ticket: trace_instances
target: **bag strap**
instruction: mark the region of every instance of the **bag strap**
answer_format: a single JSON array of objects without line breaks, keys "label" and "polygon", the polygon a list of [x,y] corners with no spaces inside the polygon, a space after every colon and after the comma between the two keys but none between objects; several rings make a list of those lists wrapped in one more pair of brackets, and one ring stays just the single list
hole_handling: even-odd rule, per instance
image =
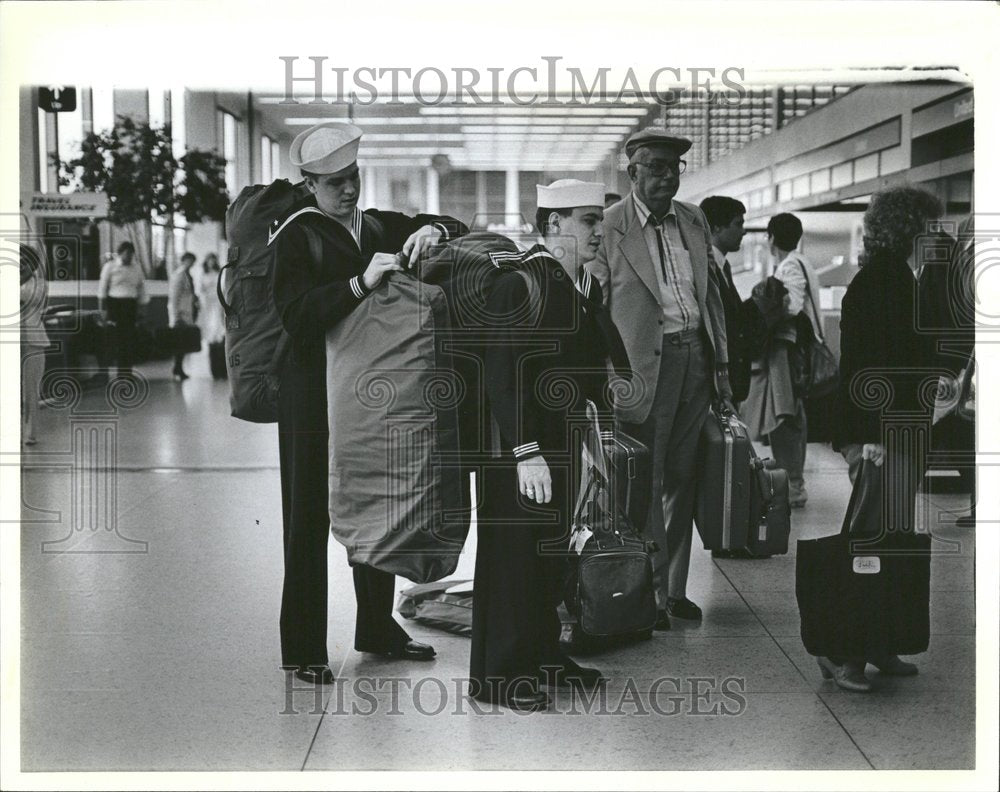
[{"label": "bag strap", "polygon": [[802,271],[805,281],[805,288],[817,320],[817,326],[819,330],[819,339],[825,344],[825,339],[822,324],[822,318],[816,305],[810,286],[810,281],[803,262],[799,259],[796,259]]},{"label": "bag strap", "polygon": [[581,529],[583,511],[591,493],[595,486],[599,486],[597,476],[590,474],[585,489],[582,489],[574,511],[573,526],[574,532]]},{"label": "bag strap", "polygon": [[609,481],[607,463],[600,434],[600,429],[596,405],[588,399],[586,408],[587,422],[583,435],[580,452],[581,456],[581,471],[578,497],[574,513],[578,512],[587,496],[590,485],[594,479],[599,478],[605,482]]},{"label": "bag strap", "polygon": [[[278,374],[282,367],[291,347],[291,336],[283,328],[275,347],[275,351],[269,367],[270,374]],[[311,257],[318,264],[322,259],[322,239],[316,231],[307,224],[302,224],[301,227],[306,237]]]},{"label": "bag strap", "polygon": [[[860,514],[867,508],[876,508],[881,519],[880,482],[875,477],[880,475],[878,467],[871,461],[862,459],[852,490],[840,535],[847,536],[853,533],[860,533],[863,538],[872,539],[872,535],[866,535],[862,532],[852,530]],[[874,505],[869,502],[873,499],[877,501]]]},{"label": "bag strap", "polygon": [[231,305],[225,300],[223,288],[223,283],[226,270],[234,267],[239,257],[239,246],[233,246],[229,248],[227,256],[227,263],[220,270],[216,288],[217,292],[217,296],[227,318],[231,315]]},{"label": "bag strap", "polygon": [[523,269],[516,270],[525,282],[528,290],[528,301],[530,313],[530,320],[532,324],[536,323],[541,313],[541,294],[539,286],[533,274]]}]

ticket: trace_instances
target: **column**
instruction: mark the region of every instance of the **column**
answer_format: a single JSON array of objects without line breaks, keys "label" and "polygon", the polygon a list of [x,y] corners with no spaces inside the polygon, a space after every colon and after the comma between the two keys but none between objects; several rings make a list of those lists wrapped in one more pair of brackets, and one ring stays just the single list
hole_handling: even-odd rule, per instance
[{"label": "column", "polygon": [[475,171],[475,185],[476,205],[475,216],[473,225],[478,228],[480,227],[485,228],[488,221],[488,201],[487,196],[486,171]]},{"label": "column", "polygon": [[519,173],[517,169],[506,169],[505,196],[505,225],[509,226],[518,226],[522,221],[519,200]]},{"label": "column", "polygon": [[425,201],[425,211],[430,214],[440,214],[440,203],[439,172],[432,166],[425,168],[425,184],[426,188]]}]

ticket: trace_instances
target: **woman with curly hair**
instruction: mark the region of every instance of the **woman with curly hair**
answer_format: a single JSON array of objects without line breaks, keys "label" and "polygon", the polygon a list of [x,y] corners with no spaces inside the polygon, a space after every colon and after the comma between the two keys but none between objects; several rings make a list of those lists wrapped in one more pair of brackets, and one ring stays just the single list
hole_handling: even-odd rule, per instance
[{"label": "woman with curly hair", "polygon": [[[879,469],[883,504],[882,537],[914,532],[915,500],[924,471],[926,440],[914,429],[925,415],[928,427],[934,400],[925,387],[934,367],[934,343],[918,331],[916,311],[915,241],[942,212],[936,197],[909,185],[888,189],[874,195],[864,218],[864,248],[860,270],[849,285],[842,303],[839,414],[835,443],[847,461],[852,482],[857,478],[864,459]],[[894,655],[882,657],[817,658],[824,678],[833,678],[840,688],[867,693],[872,687],[864,672],[866,663],[874,664],[883,675],[906,676],[917,674],[917,667]],[[904,416],[908,427],[889,423],[888,415]]]}]

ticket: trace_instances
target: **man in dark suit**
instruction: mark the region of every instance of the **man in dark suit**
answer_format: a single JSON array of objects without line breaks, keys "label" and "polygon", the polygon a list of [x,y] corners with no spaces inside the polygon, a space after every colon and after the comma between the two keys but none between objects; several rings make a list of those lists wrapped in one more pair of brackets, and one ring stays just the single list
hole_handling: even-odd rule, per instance
[{"label": "man in dark suit", "polygon": [[654,557],[654,580],[659,608],[658,629],[670,629],[669,616],[698,621],[702,616],[700,608],[685,596],[692,540],[696,454],[699,438],[713,395],[731,406],[724,308],[717,279],[710,276],[712,252],[709,226],[698,206],[674,200],[685,164],[681,157],[692,146],[691,140],[670,136],[661,128],[648,128],[633,135],[626,144],[632,193],[606,210],[603,238],[591,268],[601,284],[613,320],[622,335],[633,372],[632,391],[616,398],[616,412],[629,433],[650,447],[652,458],[652,501],[646,534],[660,546]]},{"label": "man in dark suit", "polygon": [[726,196],[710,196],[701,202],[700,207],[704,213],[711,231],[715,272],[719,279],[719,286],[724,308],[725,316],[730,385],[733,392],[733,401],[738,404],[748,396],[750,383],[751,358],[747,346],[747,323],[743,315],[743,302],[733,280],[731,266],[727,256],[739,251],[742,239],[745,235],[744,220],[746,209],[742,202]]},{"label": "man in dark suit", "polygon": [[[356,158],[362,130],[350,124],[324,123],[304,131],[291,143],[290,162],[301,169],[309,194],[284,218],[276,220],[268,243],[276,247],[272,293],[284,327],[291,337],[291,349],[281,375],[279,398],[279,442],[284,532],[285,574],[280,622],[283,667],[294,668],[299,679],[323,685],[334,681],[327,654],[327,545],[330,532],[328,505],[328,432],[325,333],[357,307],[389,271],[397,270],[435,242],[464,233],[465,227],[450,218],[358,209],[360,179]],[[413,641],[392,616],[394,576],[365,565],[353,566],[357,610],[355,650],[421,661],[435,656],[432,647]],[[311,239],[320,241],[321,254],[317,259]]]}]

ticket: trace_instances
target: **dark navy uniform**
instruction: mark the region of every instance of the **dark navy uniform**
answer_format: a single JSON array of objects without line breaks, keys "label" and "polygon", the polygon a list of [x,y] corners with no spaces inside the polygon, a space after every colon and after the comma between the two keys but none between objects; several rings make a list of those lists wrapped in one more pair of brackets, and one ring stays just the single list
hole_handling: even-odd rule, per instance
[{"label": "dark navy uniform", "polygon": [[[611,345],[597,318],[603,312],[601,288],[582,266],[580,283],[575,285],[560,264],[540,245],[526,252],[514,266],[529,272],[537,290],[533,296],[525,278],[514,270],[499,277],[490,295],[489,312],[496,320],[496,334],[484,352],[486,388],[493,419],[493,442],[499,453],[495,464],[483,466],[479,479],[478,537],[470,671],[470,694],[479,699],[500,701],[508,691],[504,685],[521,677],[537,678],[543,664],[560,663],[558,605],[562,598],[566,567],[566,551],[579,473],[577,431],[586,423],[586,400],[594,401],[604,419],[611,420],[611,409],[606,362]],[[541,506],[518,492],[517,461],[541,454],[552,477],[552,501]]]},{"label": "dark navy uniform", "polygon": [[[275,222],[270,242],[277,247],[272,290],[282,324],[291,337],[291,349],[281,375],[279,402],[279,446],[281,473],[285,572],[280,622],[283,666],[321,666],[327,664],[327,546],[330,529],[328,505],[328,432],[325,333],[345,317],[368,295],[361,276],[375,252],[398,253],[411,233],[430,223],[440,227],[446,238],[464,233],[466,228],[453,219],[427,215],[412,217],[392,212],[356,210],[351,230],[321,212],[311,195],[287,217]],[[355,648],[362,651],[394,651],[407,642],[408,636],[392,617],[394,576],[363,565],[353,567],[357,607]],[[314,259],[305,225],[321,240],[322,259]]]}]

